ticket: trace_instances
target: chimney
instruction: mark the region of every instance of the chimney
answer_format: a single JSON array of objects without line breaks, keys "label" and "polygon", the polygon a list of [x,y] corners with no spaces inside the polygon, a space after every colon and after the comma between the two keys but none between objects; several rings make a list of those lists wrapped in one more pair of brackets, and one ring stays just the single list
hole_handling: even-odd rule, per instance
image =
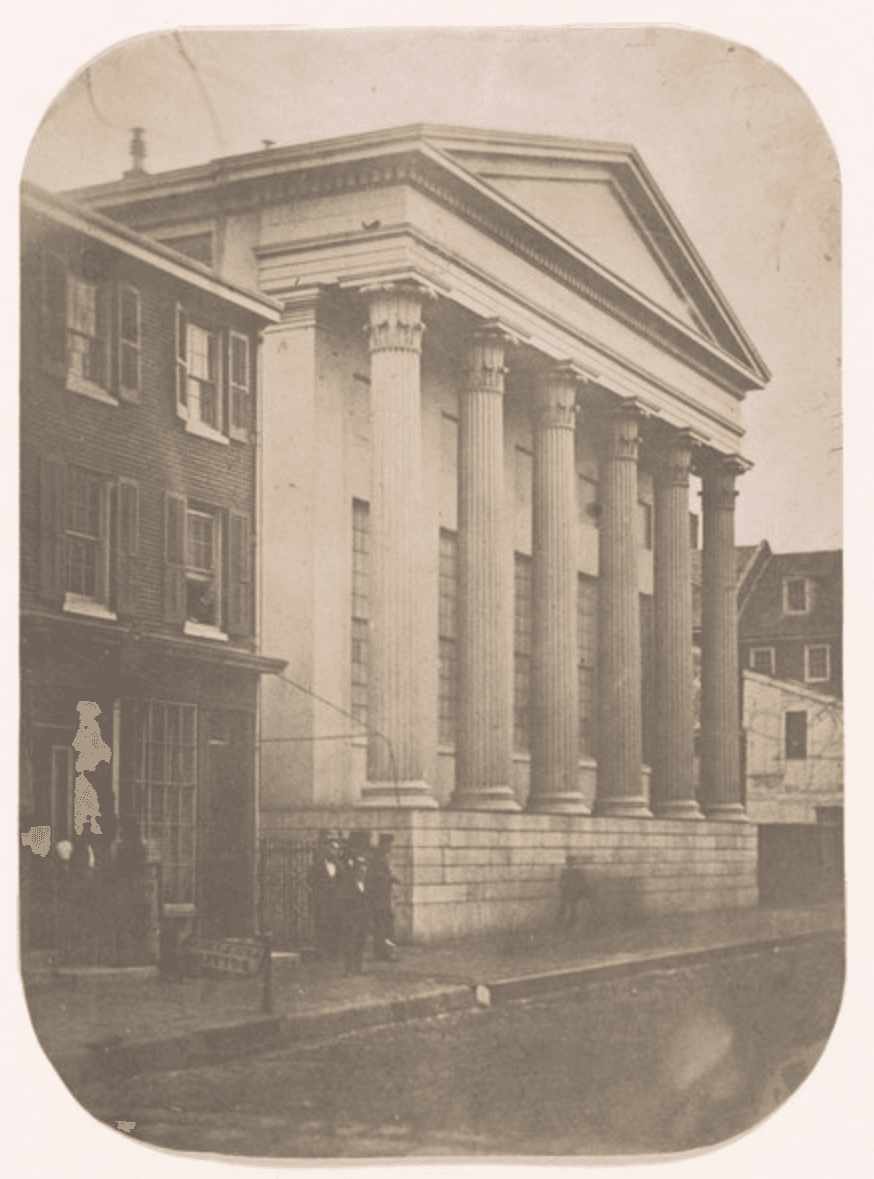
[{"label": "chimney", "polygon": [[124,173],[124,178],[136,178],[147,174],[143,162],[146,155],[146,147],[144,139],[144,128],[135,126],[132,130],[132,138],[130,144],[130,149],[132,164],[131,168]]}]

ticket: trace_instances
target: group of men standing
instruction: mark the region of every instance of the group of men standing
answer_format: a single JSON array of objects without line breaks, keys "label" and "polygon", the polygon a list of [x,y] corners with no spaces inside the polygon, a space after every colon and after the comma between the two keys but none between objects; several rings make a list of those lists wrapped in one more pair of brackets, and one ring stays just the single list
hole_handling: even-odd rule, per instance
[{"label": "group of men standing", "polygon": [[320,831],[310,878],[316,956],[328,959],[336,957],[342,949],[345,975],[363,973],[364,951],[368,933],[373,931],[374,955],[379,960],[393,960],[396,956],[393,925],[392,887],[396,880],[391,871],[390,858],[393,835],[380,833],[375,849],[371,847],[369,831],[353,831],[345,841],[336,832]]}]

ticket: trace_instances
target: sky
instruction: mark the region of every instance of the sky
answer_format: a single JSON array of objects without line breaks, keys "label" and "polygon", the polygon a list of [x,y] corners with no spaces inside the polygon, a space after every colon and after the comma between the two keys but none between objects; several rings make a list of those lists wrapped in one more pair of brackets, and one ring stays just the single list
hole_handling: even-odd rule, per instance
[{"label": "sky", "polygon": [[[651,1164],[645,1171],[701,1179],[838,1173],[852,1179],[870,1170],[874,961],[866,900],[872,887],[870,833],[874,820],[870,728],[870,439],[874,425],[869,321],[874,300],[870,112],[874,107],[870,5],[856,0],[519,0],[331,0],[152,0],[145,6],[86,0],[70,6],[34,0],[7,13],[1,84],[6,98],[0,178],[8,216],[0,221],[0,240],[10,308],[17,302],[17,182],[22,172],[51,189],[117,177],[126,165],[130,126],[147,126],[152,172],[258,147],[264,137],[281,144],[421,120],[619,140],[635,144],[772,372],[770,387],[747,400],[745,452],[757,466],[739,482],[738,541],[751,544],[765,536],[776,551],[841,545],[838,332],[838,188],[832,138],[843,176],[847,499],[847,759],[850,964],[847,998],[835,1032],[814,1074],[779,1112],[743,1140],[695,1159]],[[81,1176],[226,1175],[227,1166],[143,1148],[85,1117],[33,1043],[15,971],[2,976],[4,1077],[0,1113],[9,1115],[4,1147],[16,1174]],[[355,34],[247,38],[227,49],[214,31],[205,36],[193,30],[244,20],[266,26],[433,26],[408,38]],[[0,864],[5,933],[15,930],[17,870],[10,845]],[[129,43],[136,34],[178,28],[204,90],[172,37]],[[16,437],[15,398],[0,399],[0,433]],[[424,1165],[375,1172],[398,1179],[430,1179],[436,1168]],[[13,597],[4,634],[10,669],[17,654]],[[14,499],[15,463],[10,446],[0,473]],[[486,35],[432,27],[474,24],[491,27]],[[517,1164],[519,1179],[555,1172]],[[640,1166],[616,1166],[610,1174],[635,1179]],[[14,695],[5,747],[14,755]],[[233,1170],[255,1177],[263,1169],[238,1163]],[[91,97],[80,72],[91,63]],[[354,1179],[355,1169],[330,1173]]]},{"label": "sky", "polygon": [[636,146],[772,373],[770,385],[745,401],[743,453],[756,465],[739,483],[737,543],[753,544],[764,538],[776,552],[841,547],[840,182],[832,142],[809,98],[784,70],[753,49],[707,33],[651,26],[610,28],[275,30],[168,30],[129,41],[99,54],[56,96],[37,131],[24,166],[24,176],[53,191],[118,178],[127,165],[131,126],[145,127],[152,173],[258,148],[264,138],[282,145],[422,121],[620,141]]}]

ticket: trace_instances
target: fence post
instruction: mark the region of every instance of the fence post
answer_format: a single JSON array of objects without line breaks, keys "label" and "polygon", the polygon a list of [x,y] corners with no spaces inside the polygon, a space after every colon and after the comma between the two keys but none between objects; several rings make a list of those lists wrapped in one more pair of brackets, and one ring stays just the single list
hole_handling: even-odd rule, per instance
[{"label": "fence post", "polygon": [[272,1014],[272,937],[270,932],[263,932],[261,938],[264,949],[263,976],[262,981],[262,1012],[266,1014]]}]

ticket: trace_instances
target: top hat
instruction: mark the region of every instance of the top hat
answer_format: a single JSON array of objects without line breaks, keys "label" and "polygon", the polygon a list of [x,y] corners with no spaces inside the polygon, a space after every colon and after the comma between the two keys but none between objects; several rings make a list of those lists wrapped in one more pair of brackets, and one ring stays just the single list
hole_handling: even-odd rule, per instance
[{"label": "top hat", "polygon": [[389,849],[394,841],[394,835],[390,833],[380,833],[378,840],[378,846],[381,848]]}]

